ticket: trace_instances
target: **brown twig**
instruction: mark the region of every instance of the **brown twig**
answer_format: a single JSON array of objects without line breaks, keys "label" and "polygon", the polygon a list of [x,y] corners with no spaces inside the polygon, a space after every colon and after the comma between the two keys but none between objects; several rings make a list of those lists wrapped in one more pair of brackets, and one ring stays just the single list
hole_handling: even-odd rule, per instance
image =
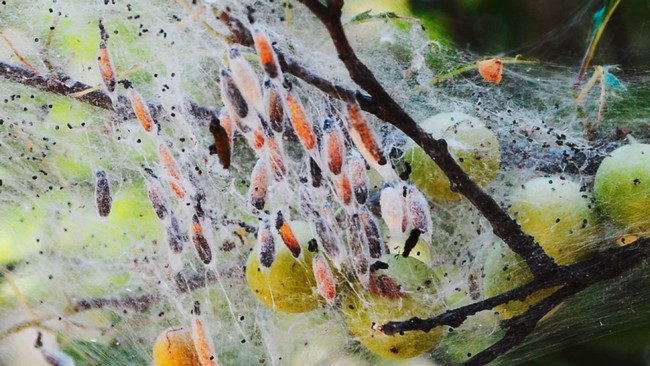
[{"label": "brown twig", "polygon": [[0,33],[0,37],[4,40],[21,63],[28,69],[34,72],[35,73],[37,73],[37,70],[24,58],[14,46],[10,40],[1,32]]},{"label": "brown twig", "polygon": [[[73,94],[82,92],[92,88],[90,85],[77,81],[71,79],[68,75],[61,73],[41,75],[29,69],[13,65],[0,61],[0,78],[11,82],[20,84],[46,92],[64,96],[69,96]],[[114,111],[121,116],[131,118],[135,118],[127,97],[123,95],[118,95],[116,106],[114,106],[108,94],[100,90],[95,90],[75,99],[93,106],[104,109]],[[208,122],[219,113],[214,109],[202,106],[190,101],[187,102],[189,113],[196,118]],[[159,118],[163,116],[164,112],[161,104],[152,102],[148,102],[148,106],[154,118]]]},{"label": "brown twig", "polygon": [[[76,301],[73,307],[73,312],[78,312],[91,309],[102,308],[129,308],[137,312],[147,312],[151,306],[163,298],[160,293],[150,293],[133,297],[105,298],[89,298]],[[225,277],[234,280],[244,278],[243,270],[240,265],[220,270],[218,275],[212,271],[191,273],[179,273],[173,277],[174,289],[179,294],[191,292],[208,286],[217,282],[219,276]]]},{"label": "brown twig", "polygon": [[561,303],[565,299],[580,291],[577,288],[565,287],[559,290],[548,297],[543,301],[531,307],[527,312],[520,316],[509,320],[502,326],[508,329],[503,338],[486,349],[480,352],[466,362],[465,366],[478,366],[487,364],[522,343],[535,328],[538,322],[547,314]]},{"label": "brown twig", "polygon": [[561,266],[557,272],[550,272],[542,277],[535,279],[529,283],[493,297],[455,309],[449,310],[444,313],[434,317],[425,319],[415,318],[398,322],[390,322],[382,326],[382,331],[390,335],[408,331],[418,330],[427,332],[438,326],[445,325],[453,327],[458,327],[470,316],[482,311],[491,309],[498,305],[514,300],[522,300],[536,291],[562,285],[560,290],[549,296],[531,308],[521,316],[503,322],[502,326],[509,329],[506,335],[497,343],[473,357],[468,364],[479,365],[487,363],[518,345],[532,332],[540,319],[561,302],[573,295],[596,283],[617,278],[621,275],[637,267],[650,256],[650,239],[644,238],[624,247],[613,248],[598,254],[594,259],[568,266]]},{"label": "brown twig", "polygon": [[160,296],[156,294],[147,294],[135,297],[109,298],[98,298],[84,299],[77,301],[73,309],[76,312],[93,309],[102,308],[118,308],[122,309],[129,308],[140,313],[146,312],[152,305],[160,299]]}]

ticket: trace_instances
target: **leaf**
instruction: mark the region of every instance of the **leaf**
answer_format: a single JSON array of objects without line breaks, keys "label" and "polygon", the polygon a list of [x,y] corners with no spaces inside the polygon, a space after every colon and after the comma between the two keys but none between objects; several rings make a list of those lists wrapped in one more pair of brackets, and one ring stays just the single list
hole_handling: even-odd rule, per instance
[{"label": "leaf", "polygon": [[370,9],[354,16],[347,24],[356,24],[361,23],[368,20],[375,19],[399,19],[414,20],[411,18],[401,16],[396,13],[391,11],[375,14],[371,14],[372,9]]},{"label": "leaf", "polygon": [[356,23],[372,18],[372,17],[370,14],[372,10],[371,9],[366,11],[365,11],[353,17],[349,22],[350,23]]},{"label": "leaf", "polygon": [[609,72],[609,68],[607,67],[605,68],[604,69],[605,73],[604,78],[605,76],[605,84],[607,88],[609,88],[614,89],[614,90],[623,92],[627,91],[627,87],[614,75]]},{"label": "leaf", "polygon": [[593,16],[594,26],[594,31],[596,31],[602,26],[606,10],[606,6],[597,11]]}]

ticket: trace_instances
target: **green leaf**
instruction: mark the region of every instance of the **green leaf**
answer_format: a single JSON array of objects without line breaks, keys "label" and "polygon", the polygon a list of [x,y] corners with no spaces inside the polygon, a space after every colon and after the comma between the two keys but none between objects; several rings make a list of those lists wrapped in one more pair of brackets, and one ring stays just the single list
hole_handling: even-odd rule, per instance
[{"label": "green leaf", "polygon": [[356,23],[372,18],[372,17],[370,14],[372,10],[367,10],[353,17],[350,21],[350,23]]}]

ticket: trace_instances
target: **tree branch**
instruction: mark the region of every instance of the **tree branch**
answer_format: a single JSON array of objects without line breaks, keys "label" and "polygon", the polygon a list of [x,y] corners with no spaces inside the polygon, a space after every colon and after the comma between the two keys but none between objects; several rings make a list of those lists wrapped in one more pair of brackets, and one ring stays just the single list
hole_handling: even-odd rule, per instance
[{"label": "tree branch", "polygon": [[[158,293],[151,293],[133,297],[107,298],[90,298],[78,300],[72,308],[76,312],[99,308],[128,308],[141,313],[148,311],[152,305],[161,300],[162,296]],[[218,276],[214,271],[200,272],[196,272],[189,274],[178,273],[174,276],[173,281],[176,291],[180,294],[192,292],[198,289],[207,287],[217,282],[220,276],[235,280],[244,278],[244,273],[241,266],[234,266],[219,271]]]},{"label": "tree branch", "polygon": [[508,328],[508,330],[501,340],[477,354],[465,363],[466,366],[477,366],[487,364],[522,343],[535,328],[539,320],[561,303],[565,299],[578,292],[583,288],[564,287],[554,293],[541,302],[533,306],[522,315],[508,320],[503,326]]},{"label": "tree branch", "polygon": [[[68,96],[93,88],[89,85],[72,79],[67,75],[62,73],[40,75],[31,70],[18,66],[13,65],[0,61],[0,78],[12,82],[20,84],[46,92],[64,96]],[[135,115],[126,96],[122,95],[117,95],[117,102],[114,106],[109,95],[100,90],[95,90],[75,99],[96,107],[116,112],[118,115],[130,118],[135,118]],[[214,117],[218,116],[218,111],[197,104],[191,101],[187,101],[189,112],[198,119],[204,120],[208,122]],[[154,118],[160,118],[165,114],[161,104],[148,101],[147,104]]]},{"label": "tree branch", "polygon": [[375,115],[401,130],[425,151],[449,178],[452,190],[464,195],[481,213],[491,223],[494,233],[498,236],[515,252],[523,258],[535,276],[539,276],[547,272],[557,270],[557,265],[530,236],[524,233],[519,226],[498,204],[495,200],[475,183],[469,177],[456,162],[447,149],[446,141],[442,139],[435,139],[417,124],[386,91],[376,78],[372,72],[357,56],[346,36],[341,21],[341,8],[332,6],[325,7],[317,0],[299,0],[306,6],[321,20],[333,41],[339,57],[347,69],[353,81],[372,96],[376,109]]},{"label": "tree branch", "polygon": [[444,313],[434,317],[423,319],[415,317],[405,321],[392,321],[385,324],[381,328],[384,333],[388,335],[392,335],[408,331],[418,330],[428,332],[438,326],[446,325],[452,327],[458,327],[470,316],[482,311],[491,309],[501,304],[514,300],[523,300],[529,295],[539,290],[550,287],[559,285],[562,281],[556,277],[552,280],[544,281],[537,279],[524,285],[490,298],[471,304],[456,309],[448,310]]},{"label": "tree branch", "polygon": [[442,314],[428,319],[412,318],[408,320],[399,322],[390,322],[382,326],[382,331],[389,335],[416,330],[427,332],[438,326],[445,325],[456,327],[462,324],[468,317],[481,311],[490,309],[513,300],[522,300],[536,291],[561,285],[563,287],[533,306],[521,316],[503,322],[502,326],[509,330],[501,340],[472,358],[468,364],[479,365],[487,363],[502,355],[522,342],[534,329],[539,320],[560,303],[575,294],[596,283],[617,278],[623,274],[636,268],[650,256],[650,238],[643,238],[629,245],[622,247],[612,248],[600,253],[593,259],[568,266],[559,267],[559,272],[550,272],[541,278],[537,278],[527,284],[493,297],[455,309],[449,310]]},{"label": "tree branch", "polygon": [[120,309],[129,308],[140,313],[146,312],[152,304],[160,300],[160,295],[156,294],[147,294],[135,297],[113,298],[101,298],[83,299],[78,301],[73,308],[74,312],[80,312],[85,310],[109,307],[112,308],[122,308]]}]

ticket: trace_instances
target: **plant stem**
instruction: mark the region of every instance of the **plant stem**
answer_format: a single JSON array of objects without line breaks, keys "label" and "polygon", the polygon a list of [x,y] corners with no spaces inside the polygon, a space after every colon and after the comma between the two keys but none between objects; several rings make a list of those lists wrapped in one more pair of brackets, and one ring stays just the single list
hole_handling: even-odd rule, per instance
[{"label": "plant stem", "polygon": [[579,72],[574,85],[575,90],[579,88],[583,81],[588,68],[593,57],[598,44],[607,25],[611,17],[618,6],[622,0],[613,0],[614,2],[612,6],[606,7],[606,11],[604,15],[603,20],[599,27],[596,30],[594,35],[591,40],[590,44],[583,58]]}]

